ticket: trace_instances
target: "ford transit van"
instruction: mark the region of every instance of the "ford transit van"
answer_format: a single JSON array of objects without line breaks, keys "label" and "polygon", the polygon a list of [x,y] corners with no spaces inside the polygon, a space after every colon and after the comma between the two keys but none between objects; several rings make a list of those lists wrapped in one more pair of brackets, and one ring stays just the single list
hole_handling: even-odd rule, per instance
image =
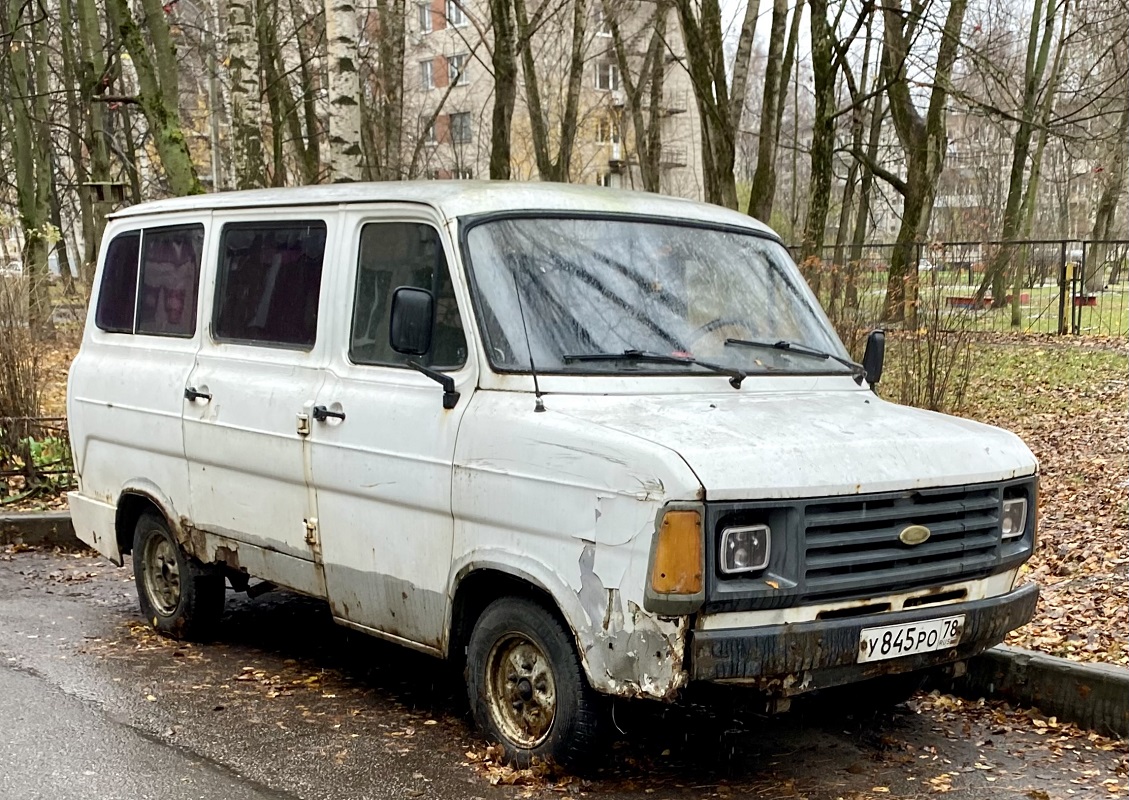
[{"label": "ford transit van", "polygon": [[327,600],[338,623],[459,664],[477,724],[519,764],[541,756],[575,764],[597,745],[608,696],[671,701],[694,682],[739,685],[782,706],[794,695],[865,681],[881,693],[884,679],[959,662],[999,642],[1033,615],[1037,588],[1016,580],[1035,538],[1037,462],[1017,436],[986,425],[886,402],[873,391],[881,370],[882,334],[872,334],[863,366],[852,361],[776,234],[743,214],[670,197],[550,184],[427,182],[344,185],[229,193],[148,202],[114,214],[106,228],[83,343],[70,373],[68,412],[79,486],[69,500],[77,535],[117,564],[132,558],[143,616],[172,636],[206,636],[222,615],[226,586],[254,593],[277,586]]}]

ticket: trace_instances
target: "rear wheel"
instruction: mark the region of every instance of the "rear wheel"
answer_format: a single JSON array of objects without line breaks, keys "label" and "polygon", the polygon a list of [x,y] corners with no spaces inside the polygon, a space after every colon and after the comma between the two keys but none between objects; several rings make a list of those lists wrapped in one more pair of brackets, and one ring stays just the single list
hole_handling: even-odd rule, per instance
[{"label": "rear wheel", "polygon": [[471,710],[479,728],[503,747],[507,761],[523,768],[537,760],[552,761],[575,770],[589,764],[599,745],[603,715],[599,696],[588,683],[575,652],[572,636],[554,615],[537,602],[524,598],[504,597],[489,605],[476,623],[467,650],[466,676]]},{"label": "rear wheel", "polygon": [[214,629],[222,614],[225,597],[224,577],[185,553],[160,515],[151,512],[141,515],[135,528],[132,552],[135,577],[141,611],[149,623],[160,632],[175,638],[197,639],[207,637]]}]

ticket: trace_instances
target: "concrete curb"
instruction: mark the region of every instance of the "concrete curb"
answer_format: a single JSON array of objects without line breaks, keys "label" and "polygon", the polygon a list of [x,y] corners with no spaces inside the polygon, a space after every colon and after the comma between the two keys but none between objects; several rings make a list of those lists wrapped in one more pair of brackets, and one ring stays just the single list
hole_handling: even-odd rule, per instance
[{"label": "concrete curb", "polygon": [[[1077,662],[1005,645],[1000,645],[967,662],[967,674],[940,687],[970,699],[986,698],[1006,700],[1016,704],[1036,707],[1046,714],[1104,734],[1129,738],[1129,669],[1108,665]],[[17,544],[82,549],[87,547],[75,535],[68,512],[0,514],[0,545]]]},{"label": "concrete curb", "polygon": [[60,547],[66,549],[83,549],[87,546],[78,539],[72,526],[69,513],[65,511],[58,512],[36,512],[0,514],[0,546],[11,544],[22,544],[32,546]]},{"label": "concrete curb", "polygon": [[1005,645],[1000,645],[969,661],[966,675],[952,682],[952,692],[971,699],[987,698],[1007,700],[1017,704],[1036,707],[1046,714],[1107,735],[1129,738],[1129,669],[1111,665],[1078,662]]}]

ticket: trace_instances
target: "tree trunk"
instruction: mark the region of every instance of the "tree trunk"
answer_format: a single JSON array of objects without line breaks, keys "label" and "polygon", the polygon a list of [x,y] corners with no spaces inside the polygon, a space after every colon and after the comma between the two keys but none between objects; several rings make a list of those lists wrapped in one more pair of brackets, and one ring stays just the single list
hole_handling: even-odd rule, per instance
[{"label": "tree trunk", "polygon": [[132,59],[138,82],[138,103],[145,116],[152,139],[161,161],[170,191],[177,196],[203,193],[180,121],[176,53],[171,41],[167,16],[160,0],[142,0],[142,8],[152,46],[150,50],[129,7],[128,0],[108,0],[113,7],[122,40]]},{"label": "tree trunk", "polygon": [[[91,181],[83,138],[87,130],[90,103],[81,92],[82,84],[79,77],[78,60],[75,44],[75,23],[71,0],[59,0],[60,20],[59,38],[61,61],[61,77],[66,105],[68,155],[74,171],[75,190],[83,249],[74,251],[85,262],[87,253],[96,253],[100,232],[96,229],[91,194],[86,185]],[[80,280],[89,285],[85,280],[89,267],[80,263],[78,272]],[[54,191],[52,195],[53,215],[59,203],[58,191]],[[69,270],[64,273],[64,281],[74,287]],[[61,253],[67,253],[64,245]],[[60,221],[57,226],[63,229]]]},{"label": "tree trunk", "polygon": [[351,182],[361,180],[362,163],[359,72],[357,67],[358,33],[356,10],[353,0],[326,0],[325,16],[326,20],[329,102],[329,158],[330,180],[334,182]]},{"label": "tree trunk", "polygon": [[1116,135],[1111,141],[1112,157],[1103,165],[1102,180],[1102,191],[1097,204],[1094,223],[1091,233],[1093,241],[1091,248],[1093,266],[1088,265],[1084,291],[1093,293],[1102,290],[1106,283],[1106,268],[1107,242],[1110,238],[1119,198],[1125,190],[1127,170],[1126,143],[1129,137],[1129,80],[1121,93],[1122,102],[1126,103],[1121,113]]},{"label": "tree trunk", "polygon": [[531,40],[538,26],[531,23],[524,0],[513,0],[518,33],[524,45],[521,49],[522,72],[525,79],[526,95],[534,153],[538,171],[542,180],[565,182],[569,180],[572,155],[578,128],[579,101],[585,65],[584,52],[587,11],[587,0],[573,0],[569,63],[566,85],[565,106],[561,116],[556,156],[550,154],[550,137],[547,117],[542,101],[540,81]]},{"label": "tree trunk", "polygon": [[[784,91],[789,78],[782,71],[785,45],[785,34],[788,12],[788,0],[774,0],[768,53],[764,79],[758,137],[757,160],[749,199],[748,214],[767,223],[770,221],[776,186],[776,158],[779,136],[779,122],[778,107],[784,106]],[[794,19],[801,17],[799,5]]]},{"label": "tree trunk", "polygon": [[509,180],[511,176],[512,120],[516,99],[517,82],[516,35],[513,14],[513,0],[488,0],[494,36],[494,49],[492,55],[492,62],[494,77],[494,98],[492,114],[491,145],[489,167],[489,177],[494,180]]},{"label": "tree trunk", "polygon": [[[652,33],[644,59],[639,68],[638,81],[632,76],[630,55],[619,22],[619,15],[611,0],[603,0],[604,14],[609,26],[634,135],[634,150],[637,159],[644,191],[659,192],[661,188],[662,107],[664,102],[663,91],[665,74],[663,61],[669,0],[660,0],[656,4],[651,26]],[[649,112],[644,116],[644,91],[649,97]]]},{"label": "tree trunk", "polygon": [[379,57],[378,71],[380,88],[379,132],[381,140],[379,147],[382,166],[377,175],[383,180],[397,180],[404,179],[403,146],[405,30],[406,5],[405,0],[378,0],[377,6],[379,29],[381,33],[378,47]]},{"label": "tree trunk", "polygon": [[887,82],[891,115],[906,158],[906,174],[902,220],[891,257],[883,315],[885,319],[895,321],[913,317],[916,304],[916,262],[912,262],[915,244],[927,235],[928,218],[931,214],[937,180],[943,168],[947,139],[946,109],[949,87],[968,0],[951,0],[942,33],[927,112],[924,117],[916,110],[905,68],[910,50],[910,39],[916,27],[914,16],[905,13],[899,0],[892,4],[883,7],[883,73]]},{"label": "tree trunk", "polygon": [[[720,8],[717,0],[675,0],[686,46],[685,58],[700,116],[703,177],[706,201],[734,209],[738,207],[734,172],[736,135],[745,98],[732,102],[728,81]],[[748,63],[733,65],[733,75],[747,74]],[[751,52],[740,39],[737,44],[737,53]],[[749,26],[742,29],[742,36],[753,28]]]},{"label": "tree trunk", "polygon": [[[1037,101],[1047,63],[1051,42],[1054,37],[1054,20],[1056,12],[1065,6],[1065,1],[1056,6],[1056,0],[1036,0],[1030,23],[1024,78],[1024,91],[1018,127],[1013,141],[1012,160],[1000,239],[1006,242],[1014,240],[1019,234],[1023,220],[1021,212],[1030,143],[1034,128]],[[1014,248],[1005,246],[999,248],[989,265],[976,295],[977,299],[983,298],[990,284],[993,292],[992,303],[993,308],[1002,307],[1006,301],[1006,281],[1011,268]],[[1040,24],[1041,20],[1043,29],[1040,38]]]},{"label": "tree trunk", "polygon": [[4,7],[0,40],[7,42],[11,93],[6,115],[12,134],[12,151],[18,212],[24,240],[23,267],[28,283],[28,322],[32,332],[43,333],[50,328],[50,304],[48,290],[48,259],[52,229],[50,225],[50,194],[52,182],[47,102],[48,92],[48,73],[46,47],[46,19],[38,6],[10,4]]},{"label": "tree trunk", "polygon": [[227,0],[227,29],[228,63],[230,72],[231,130],[234,157],[235,189],[259,189],[267,184],[262,147],[262,98],[260,78],[259,46],[257,40],[257,19],[259,12],[255,0]]},{"label": "tree trunk", "polygon": [[[94,0],[76,0],[79,61],[79,97],[88,110],[84,116],[82,129],[89,154],[88,180],[104,184],[111,180],[111,169],[107,109],[95,99],[103,93],[108,85],[105,60],[101,49],[103,40],[99,13]],[[84,230],[81,275],[84,284],[90,287],[105,224],[109,204],[91,197],[89,201],[91,214],[91,231],[88,237]]]},{"label": "tree trunk", "polygon": [[811,60],[814,82],[815,104],[810,157],[811,165],[808,190],[809,208],[801,245],[801,263],[820,256],[823,246],[830,199],[835,133],[834,98],[836,70],[833,63],[831,31],[827,18],[827,0],[810,0],[810,11],[812,46]]}]

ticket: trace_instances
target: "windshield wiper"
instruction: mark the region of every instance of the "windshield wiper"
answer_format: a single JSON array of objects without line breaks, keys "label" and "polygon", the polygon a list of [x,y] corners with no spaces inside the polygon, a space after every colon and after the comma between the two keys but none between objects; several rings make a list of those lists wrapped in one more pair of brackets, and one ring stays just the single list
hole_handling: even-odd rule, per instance
[{"label": "windshield wiper", "polygon": [[854,378],[860,385],[866,374],[866,370],[862,365],[845,358],[798,343],[785,340],[773,342],[767,342],[727,338],[724,344],[757,348],[781,350],[824,360],[830,359],[849,367]]},{"label": "windshield wiper", "polygon": [[565,362],[584,361],[630,361],[652,363],[696,365],[729,376],[729,382],[735,389],[739,389],[746,375],[743,371],[707,362],[700,361],[690,357],[684,357],[647,352],[634,349],[629,349],[619,352],[611,352],[580,354],[567,354],[561,357]]}]

